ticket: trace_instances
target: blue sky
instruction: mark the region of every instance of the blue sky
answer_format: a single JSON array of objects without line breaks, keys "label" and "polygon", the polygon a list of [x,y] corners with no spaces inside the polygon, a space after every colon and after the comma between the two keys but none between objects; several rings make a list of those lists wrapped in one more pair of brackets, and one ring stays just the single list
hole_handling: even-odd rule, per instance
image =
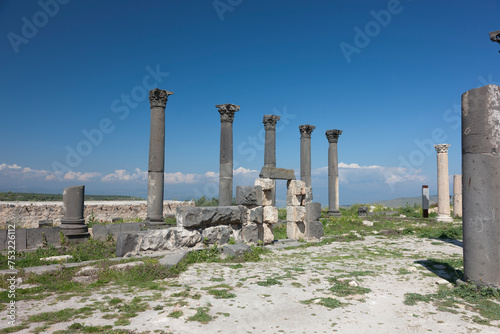
[{"label": "blue sky", "polygon": [[[0,2],[0,48],[2,119],[0,123],[0,191],[31,191],[61,193],[64,187],[84,183],[88,194],[107,194],[146,195],[150,115],[149,102],[145,92],[154,87],[173,91],[166,108],[166,199],[184,199],[202,196],[217,196],[220,122],[215,104],[232,103],[242,106],[233,123],[234,135],[235,185],[252,185],[263,163],[263,114],[280,114],[277,135],[277,166],[294,169],[299,177],[300,141],[299,124],[311,124],[317,126],[312,135],[312,163],[315,200],[327,205],[327,142],[325,130],[343,129],[338,145],[340,168],[340,204],[347,204],[420,195],[421,184],[429,184],[431,193],[436,193],[436,152],[430,145],[449,142],[449,175],[461,174],[460,96],[469,89],[500,82],[498,44],[489,41],[488,32],[500,29],[498,1],[351,0],[306,2],[302,1],[221,0],[213,1],[81,1],[75,0],[5,1]],[[67,159],[72,150],[79,155]]]}]

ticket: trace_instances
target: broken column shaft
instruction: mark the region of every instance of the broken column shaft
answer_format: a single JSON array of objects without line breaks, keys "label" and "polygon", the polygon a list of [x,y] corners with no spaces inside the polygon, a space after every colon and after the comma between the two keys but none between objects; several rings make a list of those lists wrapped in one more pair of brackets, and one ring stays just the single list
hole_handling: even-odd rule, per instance
[{"label": "broken column shaft", "polygon": [[148,175],[148,187],[147,210],[147,216],[146,221],[149,227],[156,227],[165,225],[163,217],[164,172],[165,148],[165,109],[168,97],[174,93],[156,88],[149,92],[149,96],[151,112],[150,139],[149,152]]},{"label": "broken column shaft", "polygon": [[500,288],[500,146],[500,87],[493,85],[488,85],[483,87],[467,91],[462,97],[462,180],[463,202],[463,242],[464,270],[465,278],[479,285]]},{"label": "broken column shaft", "polygon": [[85,224],[84,213],[84,200],[85,186],[74,186],[63,189],[63,218],[61,221],[60,229],[69,242],[79,242],[86,241],[90,236],[87,225]]},{"label": "broken column shaft", "polygon": [[239,111],[240,106],[232,104],[222,104],[220,105],[216,105],[220,114],[221,125],[220,146],[220,161],[219,184],[219,206],[229,206],[232,204],[233,186],[233,128],[232,126],[235,112]]}]

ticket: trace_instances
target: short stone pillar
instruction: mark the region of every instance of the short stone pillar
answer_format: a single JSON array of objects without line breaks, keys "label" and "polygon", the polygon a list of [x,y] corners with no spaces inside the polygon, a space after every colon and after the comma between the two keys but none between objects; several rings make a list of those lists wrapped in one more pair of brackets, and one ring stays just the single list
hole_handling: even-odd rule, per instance
[{"label": "short stone pillar", "polygon": [[453,217],[462,217],[462,175],[454,175],[453,180]]},{"label": "short stone pillar", "polygon": [[438,215],[436,219],[439,222],[452,222],[453,220],[450,214],[450,207],[449,186],[448,163],[448,150],[449,144],[439,144],[434,146],[437,152],[437,164],[438,198]]},{"label": "short stone pillar", "polygon": [[305,182],[306,187],[311,187],[311,135],[313,131],[316,127],[308,124],[304,125],[300,125],[299,130],[301,135],[300,140],[300,166],[301,180]]},{"label": "short stone pillar", "polygon": [[499,130],[500,118],[500,87],[493,84],[467,91],[462,97],[462,180],[463,202],[463,240],[464,270],[465,278],[470,280],[479,285],[500,288],[500,154],[500,134]]},{"label": "short stone pillar", "polygon": [[328,216],[340,216],[339,205],[339,192],[338,169],[338,160],[337,145],[339,136],[342,134],[342,130],[333,129],[326,131],[326,136],[329,142],[328,161],[328,185],[329,205]]},{"label": "short stone pillar", "polygon": [[66,239],[70,242],[85,242],[90,236],[87,225],[85,224],[84,213],[84,200],[85,186],[74,186],[63,189],[63,217],[61,221],[60,229],[63,233]]},{"label": "short stone pillar", "polygon": [[231,206],[233,194],[233,123],[235,112],[239,111],[240,106],[232,104],[215,105],[218,109],[220,116],[221,124],[220,147],[220,162],[219,185],[219,206]]},{"label": "short stone pillar", "polygon": [[148,173],[148,185],[147,212],[146,223],[148,227],[155,228],[166,225],[163,218],[164,175],[165,145],[165,109],[168,97],[172,92],[155,88],[149,92],[149,96],[151,113],[149,154]]},{"label": "short stone pillar", "polygon": [[423,218],[427,218],[429,217],[428,213],[429,209],[429,190],[428,185],[422,185],[422,214]]},{"label": "short stone pillar", "polygon": [[[264,163],[264,167],[276,167],[276,123],[280,120],[281,116],[273,115],[263,115],[263,122],[265,129],[265,144]],[[273,179],[273,188],[271,194],[272,201],[272,205],[275,206],[276,200],[276,183]]]}]

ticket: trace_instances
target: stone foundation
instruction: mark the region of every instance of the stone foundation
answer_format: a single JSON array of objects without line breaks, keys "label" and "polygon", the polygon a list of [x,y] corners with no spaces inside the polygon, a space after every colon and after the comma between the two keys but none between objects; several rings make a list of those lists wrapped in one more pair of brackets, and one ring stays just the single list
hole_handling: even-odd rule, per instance
[{"label": "stone foundation", "polygon": [[[60,225],[63,217],[63,201],[60,202],[0,202],[0,228],[5,227],[7,222],[14,222],[18,227],[37,228],[40,220],[52,220],[55,226]],[[97,221],[106,221],[110,222],[114,218],[121,218],[125,220],[133,220],[137,218],[146,219],[147,213],[147,201],[85,201],[84,217],[87,221],[92,212]],[[194,201],[164,201],[163,210],[163,216],[175,216],[177,207],[195,207]]]}]

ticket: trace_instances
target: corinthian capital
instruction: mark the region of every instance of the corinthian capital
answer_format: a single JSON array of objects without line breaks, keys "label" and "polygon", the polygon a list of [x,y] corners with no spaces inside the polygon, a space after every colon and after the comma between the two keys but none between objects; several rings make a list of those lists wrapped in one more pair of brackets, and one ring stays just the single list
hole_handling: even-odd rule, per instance
[{"label": "corinthian capital", "polygon": [[239,111],[240,107],[240,106],[232,104],[223,104],[219,105],[216,105],[220,114],[220,118],[221,122],[228,122],[232,123],[234,119],[234,116],[235,112]]},{"label": "corinthian capital", "polygon": [[333,130],[327,130],[326,132],[326,136],[330,144],[331,143],[337,143],[338,141],[339,136],[341,135],[343,131],[341,130],[335,129],[331,129]]},{"label": "corinthian capital", "polygon": [[263,118],[263,123],[266,131],[271,130],[275,130],[277,121],[279,121],[281,117],[281,116],[274,115],[268,114],[270,115],[264,115]]},{"label": "corinthian capital", "polygon": [[448,147],[452,145],[449,144],[436,144],[438,145],[434,145],[435,149],[436,149],[437,153],[447,153],[448,151]]},{"label": "corinthian capital", "polygon": [[156,107],[160,107],[165,108],[167,102],[168,96],[173,94],[175,93],[164,90],[161,90],[157,88],[155,88],[149,92],[150,108]]},{"label": "corinthian capital", "polygon": [[311,135],[313,131],[316,127],[312,125],[307,124],[305,125],[301,125],[299,126],[299,130],[301,134],[301,138],[311,138]]}]

